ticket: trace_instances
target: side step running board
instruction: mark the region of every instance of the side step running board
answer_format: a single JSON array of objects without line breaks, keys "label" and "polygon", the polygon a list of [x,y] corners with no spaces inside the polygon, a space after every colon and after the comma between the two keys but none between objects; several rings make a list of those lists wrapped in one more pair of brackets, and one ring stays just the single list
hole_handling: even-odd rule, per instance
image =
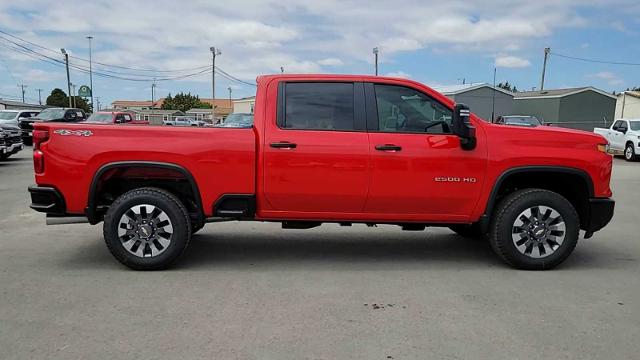
[{"label": "side step running board", "polygon": [[67,217],[63,217],[47,216],[46,219],[46,224],[49,225],[55,225],[74,224],[89,223],[87,217],[81,216]]}]

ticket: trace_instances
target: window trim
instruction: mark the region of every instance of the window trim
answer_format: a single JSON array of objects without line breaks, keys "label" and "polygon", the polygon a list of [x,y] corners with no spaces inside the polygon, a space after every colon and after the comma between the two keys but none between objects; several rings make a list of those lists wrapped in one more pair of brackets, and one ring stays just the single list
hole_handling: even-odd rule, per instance
[{"label": "window trim", "polygon": [[379,82],[368,82],[364,84],[367,115],[367,132],[394,134],[410,134],[433,135],[451,135],[456,136],[452,133],[438,132],[439,133],[431,132],[401,131],[385,131],[379,130],[379,123],[377,101],[375,90],[375,85],[389,86],[409,89],[419,93],[431,100],[439,104],[444,108],[450,110],[453,116],[453,109],[421,90],[416,88],[404,85]]},{"label": "window trim", "polygon": [[[280,130],[292,131],[319,131],[342,132],[366,132],[367,128],[366,124],[365,99],[364,87],[362,82],[355,81],[327,80],[289,80],[278,82],[277,94],[276,125]],[[344,129],[310,129],[288,128],[284,127],[285,121],[286,97],[286,84],[291,83],[301,83],[305,84],[314,83],[332,83],[353,84],[353,100],[354,114],[353,129],[346,130]]]}]

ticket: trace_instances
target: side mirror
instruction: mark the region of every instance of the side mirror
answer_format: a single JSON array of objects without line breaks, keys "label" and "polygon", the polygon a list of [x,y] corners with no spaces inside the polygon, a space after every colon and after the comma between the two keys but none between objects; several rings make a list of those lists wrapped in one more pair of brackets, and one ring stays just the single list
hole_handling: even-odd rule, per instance
[{"label": "side mirror", "polygon": [[464,104],[456,104],[453,111],[452,128],[453,134],[457,135],[460,139],[461,146],[463,150],[471,150],[475,148],[476,144],[475,127],[470,124],[470,110],[468,106]]}]

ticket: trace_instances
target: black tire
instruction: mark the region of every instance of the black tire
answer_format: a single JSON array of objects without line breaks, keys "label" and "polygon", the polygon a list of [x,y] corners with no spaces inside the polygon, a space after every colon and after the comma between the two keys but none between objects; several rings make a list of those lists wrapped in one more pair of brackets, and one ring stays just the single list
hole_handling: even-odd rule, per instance
[{"label": "black tire", "polygon": [[625,147],[625,149],[624,156],[626,161],[636,161],[637,159],[637,154],[635,154],[635,152],[634,145],[631,143],[627,143]]},{"label": "black tire", "polygon": [[[542,270],[551,269],[562,263],[573,251],[578,241],[580,221],[575,209],[569,201],[557,193],[540,189],[524,189],[513,193],[505,197],[499,204],[494,213],[490,230],[489,241],[494,251],[498,255],[508,264],[518,269],[533,270]],[[560,245],[552,251],[546,250],[550,253],[540,258],[533,258],[533,253],[528,256],[521,252],[515,244],[516,240],[512,237],[514,232],[526,226],[516,227],[517,221],[525,210],[535,208],[540,209],[541,206],[550,208],[560,214],[564,229],[564,238]],[[538,243],[533,242],[531,246],[533,252],[537,252],[539,257],[542,252]],[[519,245],[525,247],[529,250],[527,243]],[[547,245],[553,244],[550,239]],[[530,238],[534,240],[533,233]]]},{"label": "black tire", "polygon": [[[184,252],[190,242],[191,234],[191,224],[187,210],[177,197],[165,190],[154,188],[140,188],[129,191],[117,198],[109,208],[105,216],[103,231],[105,241],[109,250],[118,261],[130,268],[136,270],[158,270],[167,268]],[[159,209],[166,214],[172,227],[172,232],[169,236],[169,243],[157,256],[147,257],[136,256],[128,251],[118,233],[122,216],[133,207],[141,204],[149,204]]]},{"label": "black tire", "polygon": [[10,155],[8,154],[0,154],[0,161],[3,161],[8,159]]},{"label": "black tire", "polygon": [[474,223],[472,224],[462,224],[450,225],[449,228],[450,229],[459,235],[466,238],[475,239],[480,239],[484,238],[486,234],[482,233],[479,223]]}]

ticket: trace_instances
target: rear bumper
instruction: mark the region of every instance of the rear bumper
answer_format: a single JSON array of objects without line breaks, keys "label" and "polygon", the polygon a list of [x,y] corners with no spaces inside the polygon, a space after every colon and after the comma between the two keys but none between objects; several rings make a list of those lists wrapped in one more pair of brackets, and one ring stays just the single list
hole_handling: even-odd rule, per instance
[{"label": "rear bumper", "polygon": [[614,213],[615,201],[609,198],[591,198],[589,201],[589,207],[588,218],[585,222],[583,228],[586,231],[585,238],[590,237],[595,232],[606,226],[612,218]]},{"label": "rear bumper", "polygon": [[37,211],[53,215],[66,215],[66,207],[64,198],[59,191],[52,187],[41,187],[36,185],[32,185],[28,187],[31,197],[31,201],[30,208]]}]

